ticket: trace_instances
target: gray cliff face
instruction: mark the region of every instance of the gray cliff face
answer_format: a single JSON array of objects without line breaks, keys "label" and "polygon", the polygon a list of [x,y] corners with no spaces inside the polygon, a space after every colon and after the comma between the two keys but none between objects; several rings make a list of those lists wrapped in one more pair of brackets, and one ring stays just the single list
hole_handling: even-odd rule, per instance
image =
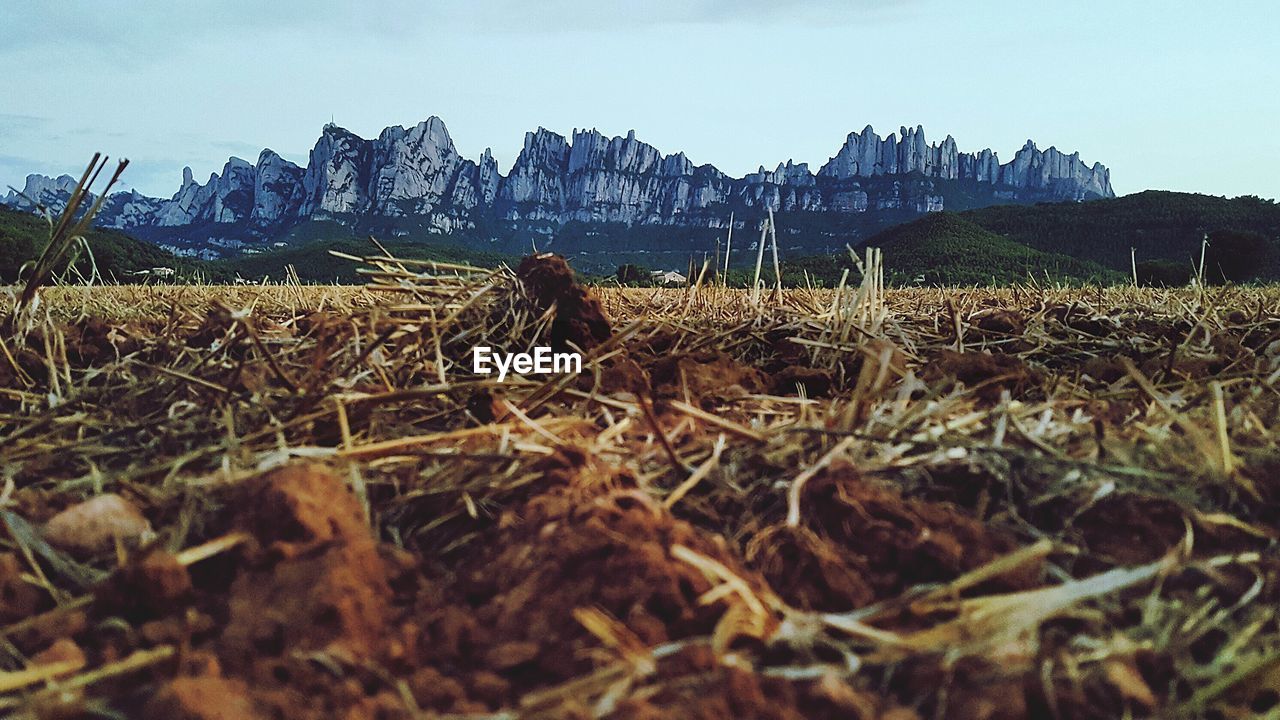
[{"label": "gray cliff face", "polygon": [[195,182],[190,166],[183,169],[183,180],[179,189],[168,203],[162,203],[155,217],[154,224],[164,227],[173,227],[193,224],[206,206],[211,196],[211,184],[203,186]]},{"label": "gray cliff face", "polygon": [[[564,179],[567,174],[569,159],[569,145],[564,137],[556,133],[540,128],[535,132],[526,133],[523,147],[509,175],[500,181],[498,195],[499,200],[516,206],[513,217],[520,218],[521,209],[527,213],[525,219],[545,219],[558,217],[565,207]],[[522,209],[521,205],[534,207]]]},{"label": "gray cliff face", "polygon": [[1041,152],[1030,139],[1009,164],[1001,165],[995,153],[988,149],[975,153],[960,153],[953,138],[949,136],[940,144],[926,144],[923,128],[900,128],[901,141],[893,133],[883,140],[868,126],[860,133],[851,133],[840,151],[819,170],[820,176],[842,179],[920,173],[929,178],[969,180],[1012,188],[1045,191],[1055,200],[1081,200],[1093,197],[1114,197],[1108,170],[1099,163],[1088,166],[1080,160],[1079,153],[1065,155],[1053,147]]},{"label": "gray cliff face", "polygon": [[490,149],[486,148],[478,163],[470,160],[462,160],[448,197],[451,204],[456,207],[468,210],[478,207],[491,207],[495,203],[501,178]]},{"label": "gray cliff face", "polygon": [[1013,162],[1001,168],[1001,182],[1012,187],[1046,190],[1063,199],[1084,199],[1090,197],[1114,197],[1112,189],[1108,170],[1099,163],[1089,166],[1080,159],[1078,151],[1067,156],[1053,147],[1042,152],[1038,150],[1034,142],[1030,140],[1015,155]]},{"label": "gray cliff face", "polygon": [[110,227],[125,230],[151,225],[160,209],[165,201],[145,196],[135,191],[124,193],[115,193],[107,197],[99,216],[111,219]]},{"label": "gray cliff face", "polygon": [[252,218],[256,223],[263,225],[275,224],[297,216],[304,199],[304,169],[284,159],[272,150],[264,149],[259,156],[254,182]]},{"label": "gray cliff face", "polygon": [[213,176],[209,184],[212,188],[212,196],[207,215],[201,218],[217,223],[233,223],[248,219],[252,213],[255,203],[255,189],[257,178],[257,169],[246,161],[232,156],[225,165],[222,174]]},{"label": "gray cliff face", "polygon": [[[332,124],[325,127],[302,168],[265,149],[254,164],[233,157],[202,185],[186,167],[179,190],[168,200],[133,193],[116,193],[105,203],[99,224],[120,228],[164,228],[179,233],[183,227],[247,226],[254,237],[266,237],[308,219],[417,218],[443,233],[472,226],[476,212],[507,220],[572,221],[721,227],[732,209],[848,213],[889,211],[934,212],[945,208],[940,183],[958,181],[985,188],[992,201],[1051,201],[1114,197],[1108,169],[1050,147],[1042,152],[1030,141],[1002,166],[994,151],[960,152],[953,137],[930,144],[919,125],[882,138],[869,126],[848,136],[837,152],[814,174],[807,164],[789,161],[735,180],[709,165],[696,166],[682,153],[664,155],[634,135],[608,137],[595,130],[575,130],[570,138],[542,128],[526,134],[523,148],[505,178],[487,149],[477,161],[460,157],[442,120],[433,117],[410,128],[391,126],[370,141]],[[75,186],[74,177],[28,176],[23,194],[57,210]],[[30,207],[17,193],[3,198],[10,205]]]},{"label": "gray cliff face", "polygon": [[6,204],[16,207],[35,209],[33,203],[50,208],[59,208],[64,206],[77,184],[77,180],[69,175],[62,175],[55,178],[36,174],[31,174],[26,177],[23,189],[19,192],[11,191],[3,198]]},{"label": "gray cliff face", "polygon": [[455,149],[442,121],[434,117],[409,129],[395,126],[386,128],[371,145],[371,185],[369,195],[370,209],[384,216],[427,215],[447,194],[462,161]]},{"label": "gray cliff face", "polygon": [[305,217],[326,218],[338,215],[358,213],[367,208],[370,158],[370,142],[334,125],[327,125],[311,153],[303,179],[304,199],[300,212]]},{"label": "gray cliff face", "polygon": [[677,217],[725,200],[729,190],[727,179],[717,172],[697,174],[697,168],[681,153],[663,156],[653,147],[636,139],[633,130],[625,137],[607,138],[594,129],[574,133],[564,180],[565,215],[570,219],[584,221],[660,224],[672,222]]}]

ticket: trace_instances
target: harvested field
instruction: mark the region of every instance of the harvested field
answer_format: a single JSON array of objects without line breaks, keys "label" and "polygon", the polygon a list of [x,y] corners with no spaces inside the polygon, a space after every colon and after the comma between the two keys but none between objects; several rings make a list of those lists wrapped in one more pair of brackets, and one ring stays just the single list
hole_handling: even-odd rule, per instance
[{"label": "harvested field", "polygon": [[[1280,717],[1280,447],[1280,288],[886,290],[872,278],[850,289],[768,291],[756,305],[749,291],[580,289],[553,259],[526,260],[518,272],[406,263],[368,258],[370,287],[44,287],[37,305],[15,316],[7,299],[0,370],[0,714],[30,717],[259,718],[858,718],[862,720],[1171,717]],[[519,351],[538,344],[580,349],[587,360],[582,375],[506,379],[472,374],[471,347]]]}]

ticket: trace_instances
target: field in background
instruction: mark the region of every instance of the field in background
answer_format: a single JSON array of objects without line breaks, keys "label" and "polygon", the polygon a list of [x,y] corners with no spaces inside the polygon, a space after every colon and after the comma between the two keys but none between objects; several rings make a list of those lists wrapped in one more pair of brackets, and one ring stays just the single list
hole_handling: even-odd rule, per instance
[{"label": "field in background", "polygon": [[[1280,675],[1280,524],[1280,288],[884,289],[871,280],[845,290],[581,289],[553,264],[471,273],[384,261],[372,265],[373,288],[323,286],[42,288],[38,307],[0,335],[0,715],[76,702],[133,716],[170,717],[218,708],[289,717],[765,717],[946,718],[1276,717]],[[581,377],[524,378],[502,383],[470,373],[470,347],[481,344],[518,351],[537,343],[584,350],[588,366]],[[110,492],[145,516],[150,531],[86,546],[50,533],[62,511]]]},{"label": "field in background", "polygon": [[[173,312],[199,312],[217,305],[250,309],[264,315],[286,315],[319,310],[349,311],[387,302],[387,296],[366,286],[272,284],[264,285],[109,285],[90,287],[70,285],[42,289],[45,305],[53,316],[63,319],[86,315],[116,320],[155,318]],[[749,315],[769,316],[781,311],[827,315],[839,294],[834,288],[783,289],[780,296],[763,289],[759,310],[752,303],[749,289],[702,287],[693,292],[686,288],[632,288],[603,286],[590,289],[615,319],[647,318],[656,324],[679,318],[696,322],[725,321]],[[1130,313],[1152,312],[1161,315],[1190,312],[1190,306],[1201,304],[1202,292],[1193,288],[1075,287],[1039,287],[1022,285],[1003,288],[884,288],[883,301],[890,311],[916,315],[928,304],[941,308],[951,304],[960,312],[1013,303],[1018,305],[1089,303],[1105,308],[1126,307]],[[1205,290],[1203,299],[1217,307],[1264,314],[1280,307],[1280,284],[1255,287],[1222,287]],[[15,297],[0,286],[0,311],[10,312]],[[847,299],[854,291],[846,289],[844,294]]]}]

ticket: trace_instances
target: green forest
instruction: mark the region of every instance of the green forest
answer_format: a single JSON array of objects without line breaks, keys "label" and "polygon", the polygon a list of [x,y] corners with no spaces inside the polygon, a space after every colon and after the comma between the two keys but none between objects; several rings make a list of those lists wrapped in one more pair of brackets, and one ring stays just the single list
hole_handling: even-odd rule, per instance
[{"label": "green forest", "polygon": [[[1280,206],[1274,201],[1248,196],[1231,199],[1187,193],[1148,191],[1119,198],[1075,203],[994,206],[957,213],[939,212],[881,231],[854,248],[881,247],[889,282],[896,284],[1007,284],[1033,278],[1070,283],[1110,283],[1131,281],[1135,262],[1142,284],[1185,285],[1200,267],[1202,250],[1205,282],[1280,281]],[[784,282],[806,273],[813,283],[830,286],[838,282],[843,270],[853,265],[846,252],[784,261]]]},{"label": "green forest", "polygon": [[[1030,277],[1058,282],[1107,284],[1122,281],[1125,276],[1096,262],[1059,253],[1043,251],[993,233],[954,213],[934,213],[918,220],[886,230],[867,242],[866,246],[882,249],[887,283],[898,285],[913,284],[936,285],[1004,285],[1025,281]],[[826,286],[837,283],[842,270],[854,265],[847,254],[825,258],[803,258],[787,263],[793,270],[806,269],[812,278]]]},{"label": "green forest", "polygon": [[[75,255],[71,277],[91,277],[95,267],[100,278],[109,282],[135,282],[141,277],[138,273],[160,267],[173,269],[175,278],[194,278],[207,269],[197,260],[180,258],[153,244],[136,239],[118,231],[94,228],[86,237],[88,249],[81,248]],[[50,222],[44,217],[0,206],[0,282],[15,282],[19,277],[24,265],[37,259],[49,240],[51,228]],[[69,268],[65,266],[58,271],[66,275]]]},{"label": "green forest", "polygon": [[[857,253],[865,247],[881,247],[890,284],[965,285],[1008,284],[1033,279],[1070,283],[1109,283],[1130,281],[1134,262],[1144,284],[1184,285],[1200,265],[1203,242],[1206,281],[1280,281],[1280,204],[1252,196],[1232,198],[1151,190],[1120,198],[1074,203],[994,206],[975,210],[936,213],[884,229],[853,245]],[[512,262],[532,247],[559,252],[595,281],[615,282],[622,266],[627,284],[645,284],[651,268],[696,273],[705,260],[713,260],[725,230],[571,222],[558,229],[552,226],[505,230],[485,240],[479,236],[497,228],[480,227],[452,236],[398,226],[381,235],[372,228],[318,220],[294,227],[281,239],[286,245],[212,262],[177,257],[155,245],[112,230],[94,230],[87,239],[90,252],[79,252],[70,278],[89,277],[95,267],[102,280],[124,282],[155,278],[144,271],[159,267],[174,269],[172,281],[196,279],[213,282],[285,278],[291,265],[305,282],[360,283],[354,264],[330,252],[362,256],[381,252],[368,235],[393,238],[380,244],[397,257],[464,263],[489,267]],[[777,216],[783,284],[833,287],[854,264],[846,251],[806,252],[795,244],[797,235],[821,235],[833,241],[851,230],[849,218],[829,213],[785,213]],[[24,264],[37,257],[50,233],[45,218],[0,207],[0,281],[14,282]],[[734,259],[727,279],[730,285],[746,286],[750,281],[758,231],[739,230],[734,237]],[[763,277],[772,279],[772,263],[766,258]]]},{"label": "green forest", "polygon": [[[1262,236],[1274,249],[1280,237],[1280,203],[1252,196],[1231,199],[1205,195],[1151,190],[1113,199],[1076,203],[1043,204],[1028,206],[995,206],[959,213],[960,217],[989,231],[1032,248],[1091,260],[1114,270],[1129,273],[1132,247],[1137,261],[1166,260],[1187,266],[1198,262],[1204,235],[1223,231],[1246,232]],[[1264,279],[1280,279],[1277,254],[1268,252],[1258,267],[1257,277]]]}]

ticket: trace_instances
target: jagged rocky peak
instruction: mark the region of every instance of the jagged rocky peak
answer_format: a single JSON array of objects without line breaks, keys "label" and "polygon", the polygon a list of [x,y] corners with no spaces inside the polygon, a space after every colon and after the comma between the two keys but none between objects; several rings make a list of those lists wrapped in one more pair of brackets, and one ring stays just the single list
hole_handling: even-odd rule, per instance
[{"label": "jagged rocky peak", "polygon": [[922,126],[899,128],[900,140],[892,134],[882,140],[869,124],[861,133],[850,133],[841,149],[819,170],[819,175],[837,178],[872,177],[882,175],[904,175],[917,172],[932,178],[970,180],[1006,186],[1050,191],[1055,199],[1085,199],[1091,197],[1114,197],[1108,171],[1099,163],[1089,167],[1081,161],[1077,152],[1067,156],[1054,148],[1041,152],[1030,139],[1009,164],[1001,165],[997,155],[988,148],[972,154],[959,152],[955,139],[949,135],[940,143],[928,143]]},{"label": "jagged rocky peak", "polygon": [[479,202],[488,205],[493,203],[496,197],[501,177],[490,148],[486,147],[478,164],[476,184],[480,194]]},{"label": "jagged rocky peak", "polygon": [[500,185],[499,198],[504,201],[519,204],[532,204],[547,206],[534,216],[543,217],[550,213],[557,213],[564,209],[564,180],[568,170],[570,145],[564,136],[540,127],[536,131],[526,133],[523,146],[509,174]]},{"label": "jagged rocky peak", "polygon": [[467,159],[460,159],[446,200],[457,209],[467,211],[480,206],[492,206],[496,199],[501,178],[490,148],[486,148],[477,163]]},{"label": "jagged rocky peak", "polygon": [[386,128],[372,144],[373,185],[369,194],[373,208],[388,216],[428,213],[448,191],[461,160],[442,120],[432,117],[410,128],[395,126]]},{"label": "jagged rocky peak", "polygon": [[559,172],[566,170],[569,154],[569,142],[564,136],[540,126],[535,132],[526,133],[523,149],[516,161],[517,166],[522,164],[535,166]]},{"label": "jagged rocky peak", "polygon": [[106,218],[107,222],[101,222],[104,226],[119,229],[130,229],[152,224],[155,214],[165,201],[143,195],[135,190],[125,192],[114,193],[107,198],[99,214],[99,218]]},{"label": "jagged rocky peak", "polygon": [[213,191],[209,220],[220,223],[238,222],[247,219],[253,212],[257,172],[255,166],[238,157],[231,157],[225,165],[221,175],[213,175],[210,180]]},{"label": "jagged rocky peak", "polygon": [[274,224],[296,216],[303,201],[303,177],[305,172],[303,168],[283,158],[271,149],[264,149],[260,154],[257,163],[253,200],[252,219],[261,224]]},{"label": "jagged rocky peak", "polygon": [[686,156],[683,152],[678,152],[664,157],[663,156],[660,174],[665,177],[678,177],[689,176],[693,174],[695,169],[694,165]]},{"label": "jagged rocky peak", "polygon": [[779,163],[773,174],[779,184],[804,186],[816,184],[816,178],[810,171],[807,163],[795,163],[792,159],[788,159],[785,164]]},{"label": "jagged rocky peak", "polygon": [[304,200],[301,212],[307,216],[326,217],[359,213],[367,206],[370,153],[370,142],[331,122],[325,126],[318,141],[309,154],[309,161],[303,178]]},{"label": "jagged rocky peak", "polygon": [[605,170],[634,173],[647,173],[658,167],[663,158],[657,149],[636,139],[634,130],[630,130],[625,138],[621,137],[607,138],[596,129],[579,131],[575,129],[571,141],[568,170],[570,174],[584,170]]},{"label": "jagged rocky peak", "polygon": [[183,181],[178,190],[169,201],[162,202],[155,213],[152,223],[161,227],[175,227],[194,223],[199,213],[207,203],[209,196],[207,189],[194,180],[192,169],[187,165],[183,170]]},{"label": "jagged rocky peak", "polygon": [[1016,153],[1013,162],[1001,168],[1001,182],[1015,187],[1045,190],[1062,199],[1085,199],[1091,197],[1114,197],[1108,169],[1096,162],[1091,166],[1084,163],[1077,152],[1066,155],[1052,146],[1041,152],[1030,138],[1022,148]]},{"label": "jagged rocky peak", "polygon": [[[1086,165],[1078,155],[1028,143],[1003,166],[994,151],[961,152],[951,135],[930,144],[920,124],[880,138],[871,126],[849,134],[837,153],[816,172],[792,159],[734,180],[710,165],[695,166],[683,152],[665,155],[631,131],[611,138],[594,129],[574,129],[569,138],[545,128],[528,133],[508,176],[503,177],[488,148],[476,160],[460,157],[442,119],[433,117],[411,126],[390,126],[369,140],[332,123],[324,126],[303,167],[263,149],[255,164],[233,157],[203,185],[195,180],[190,166],[183,169],[181,185],[171,199],[150,198],[134,193],[118,193],[108,200],[98,221],[114,227],[193,228],[192,233],[227,232],[208,228],[239,224],[252,237],[266,237],[307,219],[334,219],[348,223],[360,218],[416,216],[444,233],[471,223],[475,212],[507,220],[585,221],[722,226],[726,207],[856,213],[895,209],[932,212],[944,206],[939,182],[958,181],[988,184],[979,194],[986,202],[1072,200],[1114,196],[1108,170],[1100,164]],[[76,182],[72,177],[28,176],[24,193],[55,208],[61,207]],[[20,203],[17,193],[9,193],[5,202]]]},{"label": "jagged rocky peak", "polygon": [[37,174],[28,174],[21,190],[10,189],[8,193],[0,198],[6,204],[12,207],[26,209],[35,209],[36,205],[57,209],[63,206],[77,185],[77,180],[68,174],[53,177]]}]

